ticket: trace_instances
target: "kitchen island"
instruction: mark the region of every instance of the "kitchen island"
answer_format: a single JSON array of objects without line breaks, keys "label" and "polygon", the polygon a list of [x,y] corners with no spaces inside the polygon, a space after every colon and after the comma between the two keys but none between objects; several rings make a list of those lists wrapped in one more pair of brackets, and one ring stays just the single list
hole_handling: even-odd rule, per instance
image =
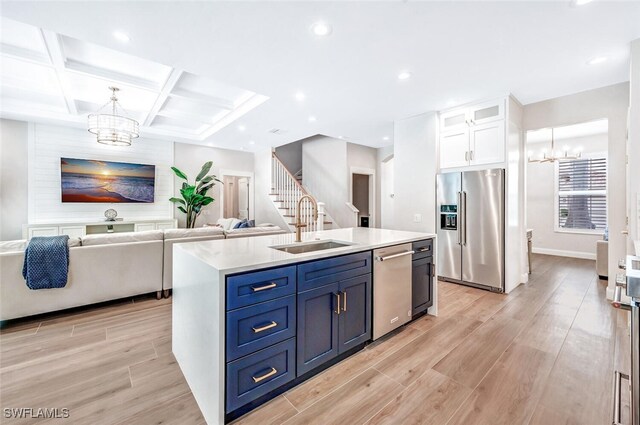
[{"label": "kitchen island", "polygon": [[375,312],[372,296],[374,262],[373,251],[404,244],[413,250],[394,253],[390,250],[389,260],[407,254],[421,253],[415,262],[406,257],[410,268],[413,262],[413,280],[427,277],[429,292],[415,291],[414,296],[427,296],[429,303],[421,306],[431,314],[437,314],[437,292],[433,267],[434,234],[363,228],[349,228],[303,234],[303,243],[294,243],[294,234],[287,234],[179,244],[174,245],[173,330],[173,352],[208,424],[222,424],[253,408],[363,348],[372,338],[372,316]]}]

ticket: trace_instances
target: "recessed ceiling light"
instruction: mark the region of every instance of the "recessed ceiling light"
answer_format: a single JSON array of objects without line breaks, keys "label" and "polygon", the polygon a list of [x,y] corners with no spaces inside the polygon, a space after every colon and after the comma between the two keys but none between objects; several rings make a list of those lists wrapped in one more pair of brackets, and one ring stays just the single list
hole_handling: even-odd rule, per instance
[{"label": "recessed ceiling light", "polygon": [[295,93],[295,99],[299,101],[303,101],[305,98],[306,97],[304,93],[300,91],[299,91]]},{"label": "recessed ceiling light", "polygon": [[389,139],[389,137],[388,136],[385,136],[382,138],[384,141],[388,141]]},{"label": "recessed ceiling light", "polygon": [[326,23],[322,22],[316,22],[311,26],[311,30],[313,34],[317,36],[322,37],[330,35],[332,31],[332,27]]},{"label": "recessed ceiling light", "polygon": [[400,72],[397,77],[400,80],[405,80],[411,78],[412,75],[411,72],[405,71],[401,72]]},{"label": "recessed ceiling light", "polygon": [[577,6],[581,6],[589,3],[593,1],[594,0],[574,0],[574,4]]},{"label": "recessed ceiling light", "polygon": [[589,65],[594,65],[602,63],[607,61],[607,57],[603,56],[599,56],[591,59],[586,63]]},{"label": "recessed ceiling light", "polygon": [[309,116],[308,121],[311,122],[316,122],[317,120],[315,116]]},{"label": "recessed ceiling light", "polygon": [[246,130],[246,127],[243,125],[238,125],[237,128],[240,132],[241,130],[241,132]]},{"label": "recessed ceiling light", "polygon": [[251,140],[249,142],[250,145],[254,145],[255,143],[255,141]]},{"label": "recessed ceiling light", "polygon": [[119,41],[124,43],[128,43],[130,41],[130,37],[125,33],[121,31],[115,31],[113,34],[114,37]]}]

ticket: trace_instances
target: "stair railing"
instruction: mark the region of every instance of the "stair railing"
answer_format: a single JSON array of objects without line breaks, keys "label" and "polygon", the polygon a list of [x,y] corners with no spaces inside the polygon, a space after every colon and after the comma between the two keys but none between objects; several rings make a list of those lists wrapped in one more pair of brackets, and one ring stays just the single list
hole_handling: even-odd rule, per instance
[{"label": "stair railing", "polygon": [[[272,194],[277,195],[279,201],[287,213],[284,215],[292,216],[295,221],[296,205],[299,199],[305,195],[310,195],[307,190],[303,187],[295,177],[284,165],[274,152],[272,152],[272,174],[271,178],[272,182]],[[302,232],[315,231],[323,229],[325,215],[324,210],[324,204],[322,204],[322,215],[319,210],[317,222],[313,218],[313,209],[309,200],[304,200],[301,206],[301,222],[307,223],[307,227],[302,228]]]}]

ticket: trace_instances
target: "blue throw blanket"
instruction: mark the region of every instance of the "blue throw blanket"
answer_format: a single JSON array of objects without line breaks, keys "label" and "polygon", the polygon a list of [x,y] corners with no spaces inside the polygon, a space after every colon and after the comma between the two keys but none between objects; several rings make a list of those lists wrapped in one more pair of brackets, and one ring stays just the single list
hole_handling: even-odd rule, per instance
[{"label": "blue throw blanket", "polygon": [[30,241],[25,251],[25,255],[22,273],[28,287],[33,290],[41,289],[60,288],[65,287],[67,281],[69,258],[68,235],[62,236],[40,237],[33,237]]}]

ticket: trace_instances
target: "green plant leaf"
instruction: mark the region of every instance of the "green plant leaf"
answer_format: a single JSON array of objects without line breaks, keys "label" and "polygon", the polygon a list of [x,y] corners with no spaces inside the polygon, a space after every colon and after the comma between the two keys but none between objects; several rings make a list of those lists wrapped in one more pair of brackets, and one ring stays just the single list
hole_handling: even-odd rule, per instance
[{"label": "green plant leaf", "polygon": [[186,214],[187,214],[187,212],[182,206],[178,206],[178,209],[182,212]]},{"label": "green plant leaf", "polygon": [[194,194],[195,188],[194,186],[189,186],[188,184],[188,186],[180,190],[180,192],[182,195],[187,204],[188,204],[192,203],[192,198]]},{"label": "green plant leaf", "polygon": [[205,197],[202,202],[202,206],[204,206],[208,205],[214,201],[214,199],[210,197]]},{"label": "green plant leaf", "polygon": [[208,161],[203,165],[201,170],[199,174],[198,174],[196,178],[196,182],[199,181],[205,177],[210,170],[212,166],[212,161]]},{"label": "green plant leaf", "polygon": [[169,199],[170,202],[184,204],[182,205],[186,205],[185,201],[182,199],[174,197],[173,197]]},{"label": "green plant leaf", "polygon": [[171,168],[178,177],[185,180],[188,180],[187,176],[181,171],[177,168],[175,167],[171,167]]},{"label": "green plant leaf", "polygon": [[215,183],[211,183],[211,184],[198,188],[197,193],[201,194],[202,195],[206,195],[206,192],[215,185]]},{"label": "green plant leaf", "polygon": [[190,185],[186,182],[183,182],[182,185],[182,189],[184,189]]}]

